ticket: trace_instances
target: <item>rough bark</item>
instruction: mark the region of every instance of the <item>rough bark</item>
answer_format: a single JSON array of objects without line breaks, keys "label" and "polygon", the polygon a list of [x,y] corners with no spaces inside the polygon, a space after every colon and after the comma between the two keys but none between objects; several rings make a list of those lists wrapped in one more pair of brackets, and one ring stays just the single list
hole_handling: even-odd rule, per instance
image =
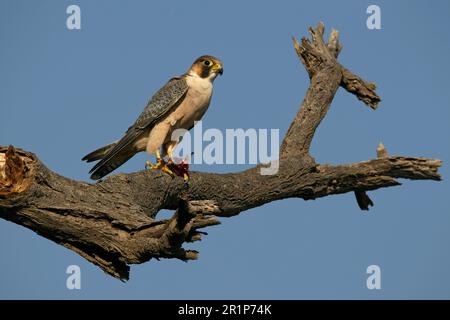
[{"label": "rough bark", "polygon": [[[198,229],[219,224],[217,217],[230,217],[272,201],[290,198],[314,199],[330,195],[353,192],[361,209],[366,210],[373,204],[365,191],[399,185],[395,178],[441,180],[438,171],[442,161],[433,159],[396,156],[389,156],[381,143],[377,150],[377,159],[352,164],[335,166],[316,163],[308,152],[316,129],[326,114],[338,88],[342,87],[375,110],[380,100],[375,91],[375,85],[363,80],[338,63],[337,58],[342,48],[337,31],[333,30],[327,43],[323,41],[324,25],[320,24],[315,28],[310,28],[311,40],[303,38],[300,44],[294,37],[294,47],[310,78],[310,84],[298,113],[292,123],[281,146],[278,172],[273,175],[261,175],[262,165],[238,173],[220,174],[193,172],[187,190],[181,178],[172,178],[158,171],[144,171],[128,174],[116,174],[94,184],[69,179],[52,172],[32,153],[13,147],[0,147],[0,217],[29,228],[44,237],[73,250],[111,275],[123,280],[129,278],[129,265],[146,262],[152,258],[175,258],[183,260],[198,259],[197,251],[182,249],[183,242],[199,241],[205,233]],[[167,220],[158,220],[155,215],[162,209],[175,209],[173,217]]]}]

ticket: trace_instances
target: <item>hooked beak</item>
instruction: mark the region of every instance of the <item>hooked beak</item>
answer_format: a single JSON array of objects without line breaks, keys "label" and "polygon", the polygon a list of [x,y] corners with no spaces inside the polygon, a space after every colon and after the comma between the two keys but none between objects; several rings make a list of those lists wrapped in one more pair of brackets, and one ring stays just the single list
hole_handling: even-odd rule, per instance
[{"label": "hooked beak", "polygon": [[215,72],[221,75],[223,75],[223,68],[221,64],[219,63],[215,65],[213,69],[213,72]]}]

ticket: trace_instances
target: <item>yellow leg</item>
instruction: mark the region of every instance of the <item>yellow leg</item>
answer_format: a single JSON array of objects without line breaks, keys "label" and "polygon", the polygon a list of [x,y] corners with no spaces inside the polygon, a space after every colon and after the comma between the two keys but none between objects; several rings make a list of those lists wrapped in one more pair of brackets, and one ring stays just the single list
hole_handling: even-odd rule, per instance
[{"label": "yellow leg", "polygon": [[167,150],[167,153],[170,159],[172,158],[173,153],[173,149],[174,149],[176,145],[177,144],[173,143],[171,144],[170,144]]},{"label": "yellow leg", "polygon": [[170,142],[168,146],[166,151],[169,159],[169,163],[173,163],[172,157],[173,153],[173,149],[176,147],[177,143],[175,142]]},{"label": "yellow leg", "polygon": [[147,161],[145,166],[146,170],[147,168],[156,169],[160,169],[164,166],[164,162],[162,158],[161,157],[160,152],[158,149],[156,152],[156,157],[157,163],[154,165],[151,161]]},{"label": "yellow leg", "polygon": [[172,176],[176,175],[168,168],[167,167],[165,162],[161,157],[160,150],[158,150],[156,152],[156,156],[157,162],[154,166],[153,162],[147,161],[145,166],[146,170],[147,168],[160,170],[165,172]]}]

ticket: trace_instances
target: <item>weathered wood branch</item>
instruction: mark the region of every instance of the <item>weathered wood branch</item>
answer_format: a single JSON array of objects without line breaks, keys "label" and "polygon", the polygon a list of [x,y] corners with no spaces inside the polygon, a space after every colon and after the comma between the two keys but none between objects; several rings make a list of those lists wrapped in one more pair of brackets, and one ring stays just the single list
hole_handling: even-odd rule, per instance
[{"label": "weathered wood branch", "polygon": [[[301,106],[282,143],[278,171],[270,176],[261,174],[262,165],[238,173],[218,174],[195,172],[191,173],[190,186],[186,189],[182,180],[156,171],[143,171],[130,174],[113,175],[95,184],[72,180],[61,176],[51,171],[32,153],[12,147],[0,147],[0,217],[26,227],[51,240],[73,250],[111,275],[124,280],[129,278],[129,265],[146,262],[152,258],[175,258],[188,261],[198,258],[197,251],[183,249],[183,243],[199,241],[204,233],[198,229],[219,224],[217,217],[230,217],[272,201],[288,198],[314,199],[330,195],[354,192],[361,209],[366,210],[373,204],[365,191],[399,185],[398,178],[440,180],[438,170],[442,161],[433,159],[396,156],[388,156],[384,146],[377,149],[377,159],[346,165],[337,166],[317,164],[310,155],[309,149],[316,129],[326,114],[340,85],[375,110],[380,100],[375,91],[375,85],[363,80],[338,63],[337,58],[342,47],[338,38],[338,32],[333,30],[327,43],[323,42],[324,26],[320,24],[316,28],[310,29],[311,40],[303,39],[299,44],[294,38],[294,47],[310,77],[310,85]],[[172,219],[158,220],[156,214],[162,209],[176,209]]]}]

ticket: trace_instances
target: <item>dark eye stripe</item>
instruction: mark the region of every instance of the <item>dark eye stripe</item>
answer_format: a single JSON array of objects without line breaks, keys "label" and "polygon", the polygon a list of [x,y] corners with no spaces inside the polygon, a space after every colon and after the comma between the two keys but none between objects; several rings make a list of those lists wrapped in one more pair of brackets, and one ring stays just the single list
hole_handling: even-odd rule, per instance
[{"label": "dark eye stripe", "polygon": [[210,69],[207,67],[203,68],[202,68],[200,76],[201,78],[205,78],[209,76],[210,74]]}]

